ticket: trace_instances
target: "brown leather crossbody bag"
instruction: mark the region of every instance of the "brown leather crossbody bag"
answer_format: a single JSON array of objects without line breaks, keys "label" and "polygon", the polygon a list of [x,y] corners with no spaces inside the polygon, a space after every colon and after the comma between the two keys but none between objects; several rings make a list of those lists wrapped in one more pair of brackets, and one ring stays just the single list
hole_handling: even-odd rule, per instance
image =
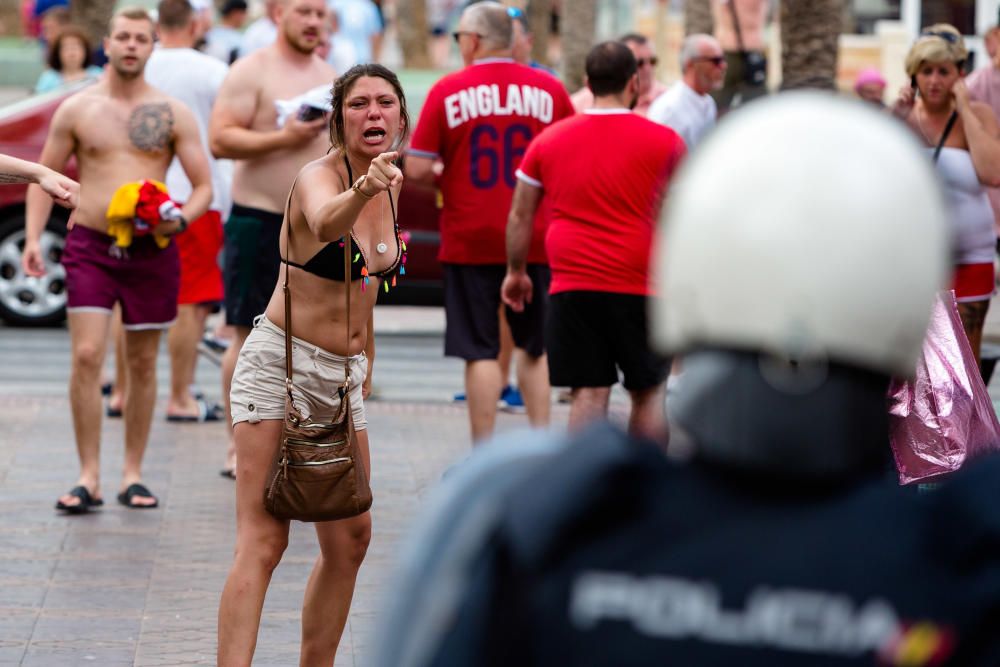
[{"label": "brown leather crossbody bag", "polygon": [[[265,492],[264,503],[267,510],[278,519],[311,522],[337,520],[360,515],[370,508],[373,498],[354,427],[350,399],[350,363],[345,359],[345,381],[336,389],[341,401],[337,414],[329,421],[314,421],[303,417],[293,403],[292,325],[288,259],[291,249],[290,191],[285,210],[286,239],[285,268],[283,283],[285,318],[286,389],[284,422]],[[350,234],[345,236],[344,267],[346,302],[346,332],[348,347],[350,342]]]}]

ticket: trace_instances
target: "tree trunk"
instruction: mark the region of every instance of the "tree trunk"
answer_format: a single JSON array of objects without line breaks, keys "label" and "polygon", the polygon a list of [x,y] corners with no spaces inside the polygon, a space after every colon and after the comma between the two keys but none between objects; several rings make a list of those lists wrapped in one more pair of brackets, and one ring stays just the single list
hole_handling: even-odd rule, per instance
[{"label": "tree trunk", "polygon": [[713,34],[714,30],[714,24],[712,12],[711,0],[684,0],[684,29],[685,35],[700,34]]},{"label": "tree trunk", "polygon": [[396,0],[396,26],[399,42],[403,57],[404,67],[412,69],[423,69],[431,67],[427,34],[428,28],[425,0]]},{"label": "tree trunk", "polygon": [[807,3],[800,0],[783,0],[781,4],[782,78],[782,90],[809,88],[836,90],[838,39],[843,27],[845,0],[813,0]]},{"label": "tree trunk", "polygon": [[586,55],[593,46],[596,28],[597,0],[571,0],[564,3],[560,21],[560,39],[562,50],[562,80],[570,92],[575,91],[583,86],[584,76],[584,66]]},{"label": "tree trunk", "polygon": [[550,26],[552,5],[551,0],[532,0],[527,4],[528,19],[533,39],[532,58],[540,63],[550,64],[548,51],[549,45]]},{"label": "tree trunk", "polygon": [[108,30],[108,26],[116,5],[116,0],[70,0],[71,22],[85,30],[94,48],[99,47]]}]

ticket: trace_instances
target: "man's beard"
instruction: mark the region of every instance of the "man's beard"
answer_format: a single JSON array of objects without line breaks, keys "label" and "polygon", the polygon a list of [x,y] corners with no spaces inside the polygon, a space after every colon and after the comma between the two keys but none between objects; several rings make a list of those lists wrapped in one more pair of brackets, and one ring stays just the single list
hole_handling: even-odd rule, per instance
[{"label": "man's beard", "polygon": [[135,71],[124,69],[120,66],[112,63],[112,66],[117,75],[121,78],[127,80],[132,80],[143,76],[143,68],[140,67],[139,69]]},{"label": "man's beard", "polygon": [[319,39],[315,40],[312,46],[308,46],[303,43],[303,38],[288,31],[285,32],[286,41],[293,49],[305,55],[311,55],[319,45]]}]

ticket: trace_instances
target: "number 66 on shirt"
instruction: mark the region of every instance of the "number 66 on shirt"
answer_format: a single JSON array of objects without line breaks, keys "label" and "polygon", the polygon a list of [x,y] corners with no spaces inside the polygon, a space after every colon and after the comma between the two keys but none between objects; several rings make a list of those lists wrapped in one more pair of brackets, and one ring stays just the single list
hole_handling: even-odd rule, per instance
[{"label": "number 66 on shirt", "polygon": [[[425,102],[408,151],[412,157],[442,160],[444,168],[439,181],[444,203],[440,219],[441,229],[440,262],[460,264],[506,264],[505,241],[506,222],[516,181],[515,173],[531,140],[552,123],[574,114],[567,92],[559,81],[543,71],[519,64],[508,58],[484,58],[457,72],[445,76],[432,87]],[[539,215],[528,262],[545,264],[543,221]]]}]

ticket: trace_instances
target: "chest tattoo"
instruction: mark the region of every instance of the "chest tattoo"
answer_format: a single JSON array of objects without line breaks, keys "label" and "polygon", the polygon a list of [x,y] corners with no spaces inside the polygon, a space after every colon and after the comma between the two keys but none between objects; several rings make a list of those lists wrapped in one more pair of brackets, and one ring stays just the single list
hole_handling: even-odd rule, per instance
[{"label": "chest tattoo", "polygon": [[138,105],[132,112],[129,118],[128,127],[129,138],[134,146],[143,151],[155,151],[167,148],[173,134],[174,115],[168,102]]}]

